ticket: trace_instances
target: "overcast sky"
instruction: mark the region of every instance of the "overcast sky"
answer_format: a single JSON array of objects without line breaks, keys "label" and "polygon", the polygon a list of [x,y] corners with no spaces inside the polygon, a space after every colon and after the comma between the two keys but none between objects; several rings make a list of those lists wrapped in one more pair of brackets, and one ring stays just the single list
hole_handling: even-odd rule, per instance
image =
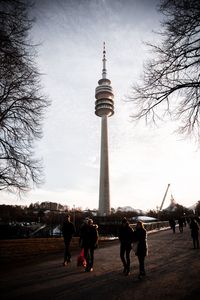
[{"label": "overcast sky", "polygon": [[106,41],[107,61],[107,76],[111,81],[115,96],[115,113],[109,120],[110,197],[111,201],[111,207],[129,206],[146,210],[160,207],[168,182],[171,186],[164,207],[170,204],[171,193],[178,203],[188,207],[200,200],[198,171],[200,163],[199,150],[192,140],[185,140],[174,133],[175,124],[168,122],[161,122],[157,128],[148,126],[142,121],[138,124],[133,123],[130,116],[134,109],[133,105],[124,101],[130,90],[131,84],[139,80],[142,73],[144,61],[150,54],[148,49],[143,42],[148,41],[155,42],[159,38],[154,32],[159,29],[161,16],[156,9],[156,0],[54,0],[36,0],[31,13],[37,18],[32,31],[32,39],[35,43],[39,43],[37,63],[40,72],[44,74],[41,79],[44,90],[52,102],[44,120],[43,137],[37,144],[36,151],[37,157],[43,159],[45,182],[39,189],[34,189],[20,199],[15,195],[3,193],[1,198],[0,203],[29,205],[34,202],[52,201],[66,205],[85,208],[98,208],[99,194],[100,138],[100,118],[94,115],[95,89],[101,76],[102,68],[102,53],[103,41]]}]

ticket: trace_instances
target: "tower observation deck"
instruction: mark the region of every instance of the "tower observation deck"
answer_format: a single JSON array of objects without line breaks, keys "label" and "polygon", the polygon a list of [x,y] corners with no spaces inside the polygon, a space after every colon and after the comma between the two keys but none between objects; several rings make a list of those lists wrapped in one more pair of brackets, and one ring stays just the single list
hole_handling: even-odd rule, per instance
[{"label": "tower observation deck", "polygon": [[114,100],[113,102],[114,97],[113,90],[110,84],[111,84],[111,81],[110,80],[106,78],[107,73],[106,68],[106,59],[105,55],[106,55],[105,47],[105,43],[104,42],[103,58],[102,62],[103,60],[102,78],[98,82],[99,86],[96,87],[95,94],[95,98],[97,99],[95,103],[95,114],[100,117],[105,116],[112,116],[114,113]]},{"label": "tower observation deck", "polygon": [[99,208],[98,213],[102,216],[110,214],[110,197],[109,176],[109,167],[108,144],[108,127],[107,122],[108,118],[114,114],[114,100],[113,102],[114,97],[113,90],[111,86],[111,82],[107,77],[106,79],[107,74],[106,65],[106,55],[105,44],[104,42],[103,51],[103,60],[102,78],[98,82],[98,86],[96,87],[95,94],[96,101],[95,102],[95,114],[101,118],[101,142],[100,165],[100,175],[99,198]]}]

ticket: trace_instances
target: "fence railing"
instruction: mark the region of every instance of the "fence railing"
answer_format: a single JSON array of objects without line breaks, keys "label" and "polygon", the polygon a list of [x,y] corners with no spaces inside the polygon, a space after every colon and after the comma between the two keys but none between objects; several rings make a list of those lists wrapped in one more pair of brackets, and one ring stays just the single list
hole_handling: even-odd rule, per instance
[{"label": "fence railing", "polygon": [[[58,253],[64,251],[64,247],[63,238],[29,238],[27,239],[1,240],[0,255],[0,264],[4,263],[5,264],[14,260],[16,261],[22,259],[33,257],[37,257],[43,254]],[[169,221],[165,221],[163,222],[144,223],[145,227],[148,232],[154,231],[159,231],[160,229],[169,227]],[[104,244],[106,245],[112,244],[111,242],[118,239],[117,236],[111,238],[100,237],[100,246]],[[79,249],[79,237],[73,237],[71,244],[71,248],[78,251]],[[131,224],[131,227],[134,228],[137,224]]]},{"label": "fence railing", "polygon": [[[156,222],[146,223],[144,221],[144,226],[147,231],[150,231],[159,230],[163,228],[167,228],[171,226],[169,226],[169,221],[160,221]],[[136,223],[134,224],[130,224],[130,226],[134,229],[136,225]]]}]

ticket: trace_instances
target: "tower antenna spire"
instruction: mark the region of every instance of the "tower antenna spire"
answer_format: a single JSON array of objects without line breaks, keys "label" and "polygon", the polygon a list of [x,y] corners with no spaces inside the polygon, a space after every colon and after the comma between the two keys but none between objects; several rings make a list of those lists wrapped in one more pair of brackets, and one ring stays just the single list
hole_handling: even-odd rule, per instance
[{"label": "tower antenna spire", "polygon": [[103,60],[102,58],[103,64],[102,75],[102,79],[106,79],[107,72],[106,67],[106,53],[105,44],[105,40],[103,43]]}]

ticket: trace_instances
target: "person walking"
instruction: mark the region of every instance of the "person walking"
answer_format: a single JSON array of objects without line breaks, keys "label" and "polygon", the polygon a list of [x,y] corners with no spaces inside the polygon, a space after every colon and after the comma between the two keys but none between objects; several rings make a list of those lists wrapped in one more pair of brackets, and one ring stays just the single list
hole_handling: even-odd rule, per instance
[{"label": "person walking", "polygon": [[194,218],[192,218],[190,223],[191,235],[193,242],[193,247],[194,249],[199,248],[199,226],[197,222]]},{"label": "person walking", "polygon": [[93,220],[92,219],[88,219],[87,223],[85,223],[82,227],[80,231],[80,244],[83,249],[84,247],[84,256],[86,260],[86,263],[85,272],[91,272],[93,271],[94,259],[94,251],[97,247],[98,241],[98,226],[95,224],[93,224]]},{"label": "person walking", "polygon": [[179,229],[180,233],[183,233],[183,219],[181,216],[178,220]]},{"label": "person walking", "polygon": [[123,272],[127,277],[130,273],[130,252],[132,248],[131,245],[133,241],[133,231],[129,224],[129,223],[126,218],[122,218],[122,223],[119,229],[119,233],[120,249],[120,257],[123,264],[124,270],[123,268]]},{"label": "person walking", "polygon": [[138,221],[134,232],[134,241],[137,242],[137,246],[135,255],[138,257],[139,265],[139,274],[138,278],[141,279],[146,275],[144,263],[145,262],[145,258],[148,252],[147,237],[147,233],[143,223],[144,222]]},{"label": "person walking", "polygon": [[71,240],[75,232],[75,228],[73,224],[70,220],[70,215],[67,214],[63,223],[62,228],[62,232],[64,240],[64,259],[63,266],[65,266],[69,263],[71,262],[71,258],[70,247]]},{"label": "person walking", "polygon": [[170,226],[173,231],[173,233],[175,233],[176,225],[176,220],[175,222],[174,218],[170,219],[169,222]]}]

